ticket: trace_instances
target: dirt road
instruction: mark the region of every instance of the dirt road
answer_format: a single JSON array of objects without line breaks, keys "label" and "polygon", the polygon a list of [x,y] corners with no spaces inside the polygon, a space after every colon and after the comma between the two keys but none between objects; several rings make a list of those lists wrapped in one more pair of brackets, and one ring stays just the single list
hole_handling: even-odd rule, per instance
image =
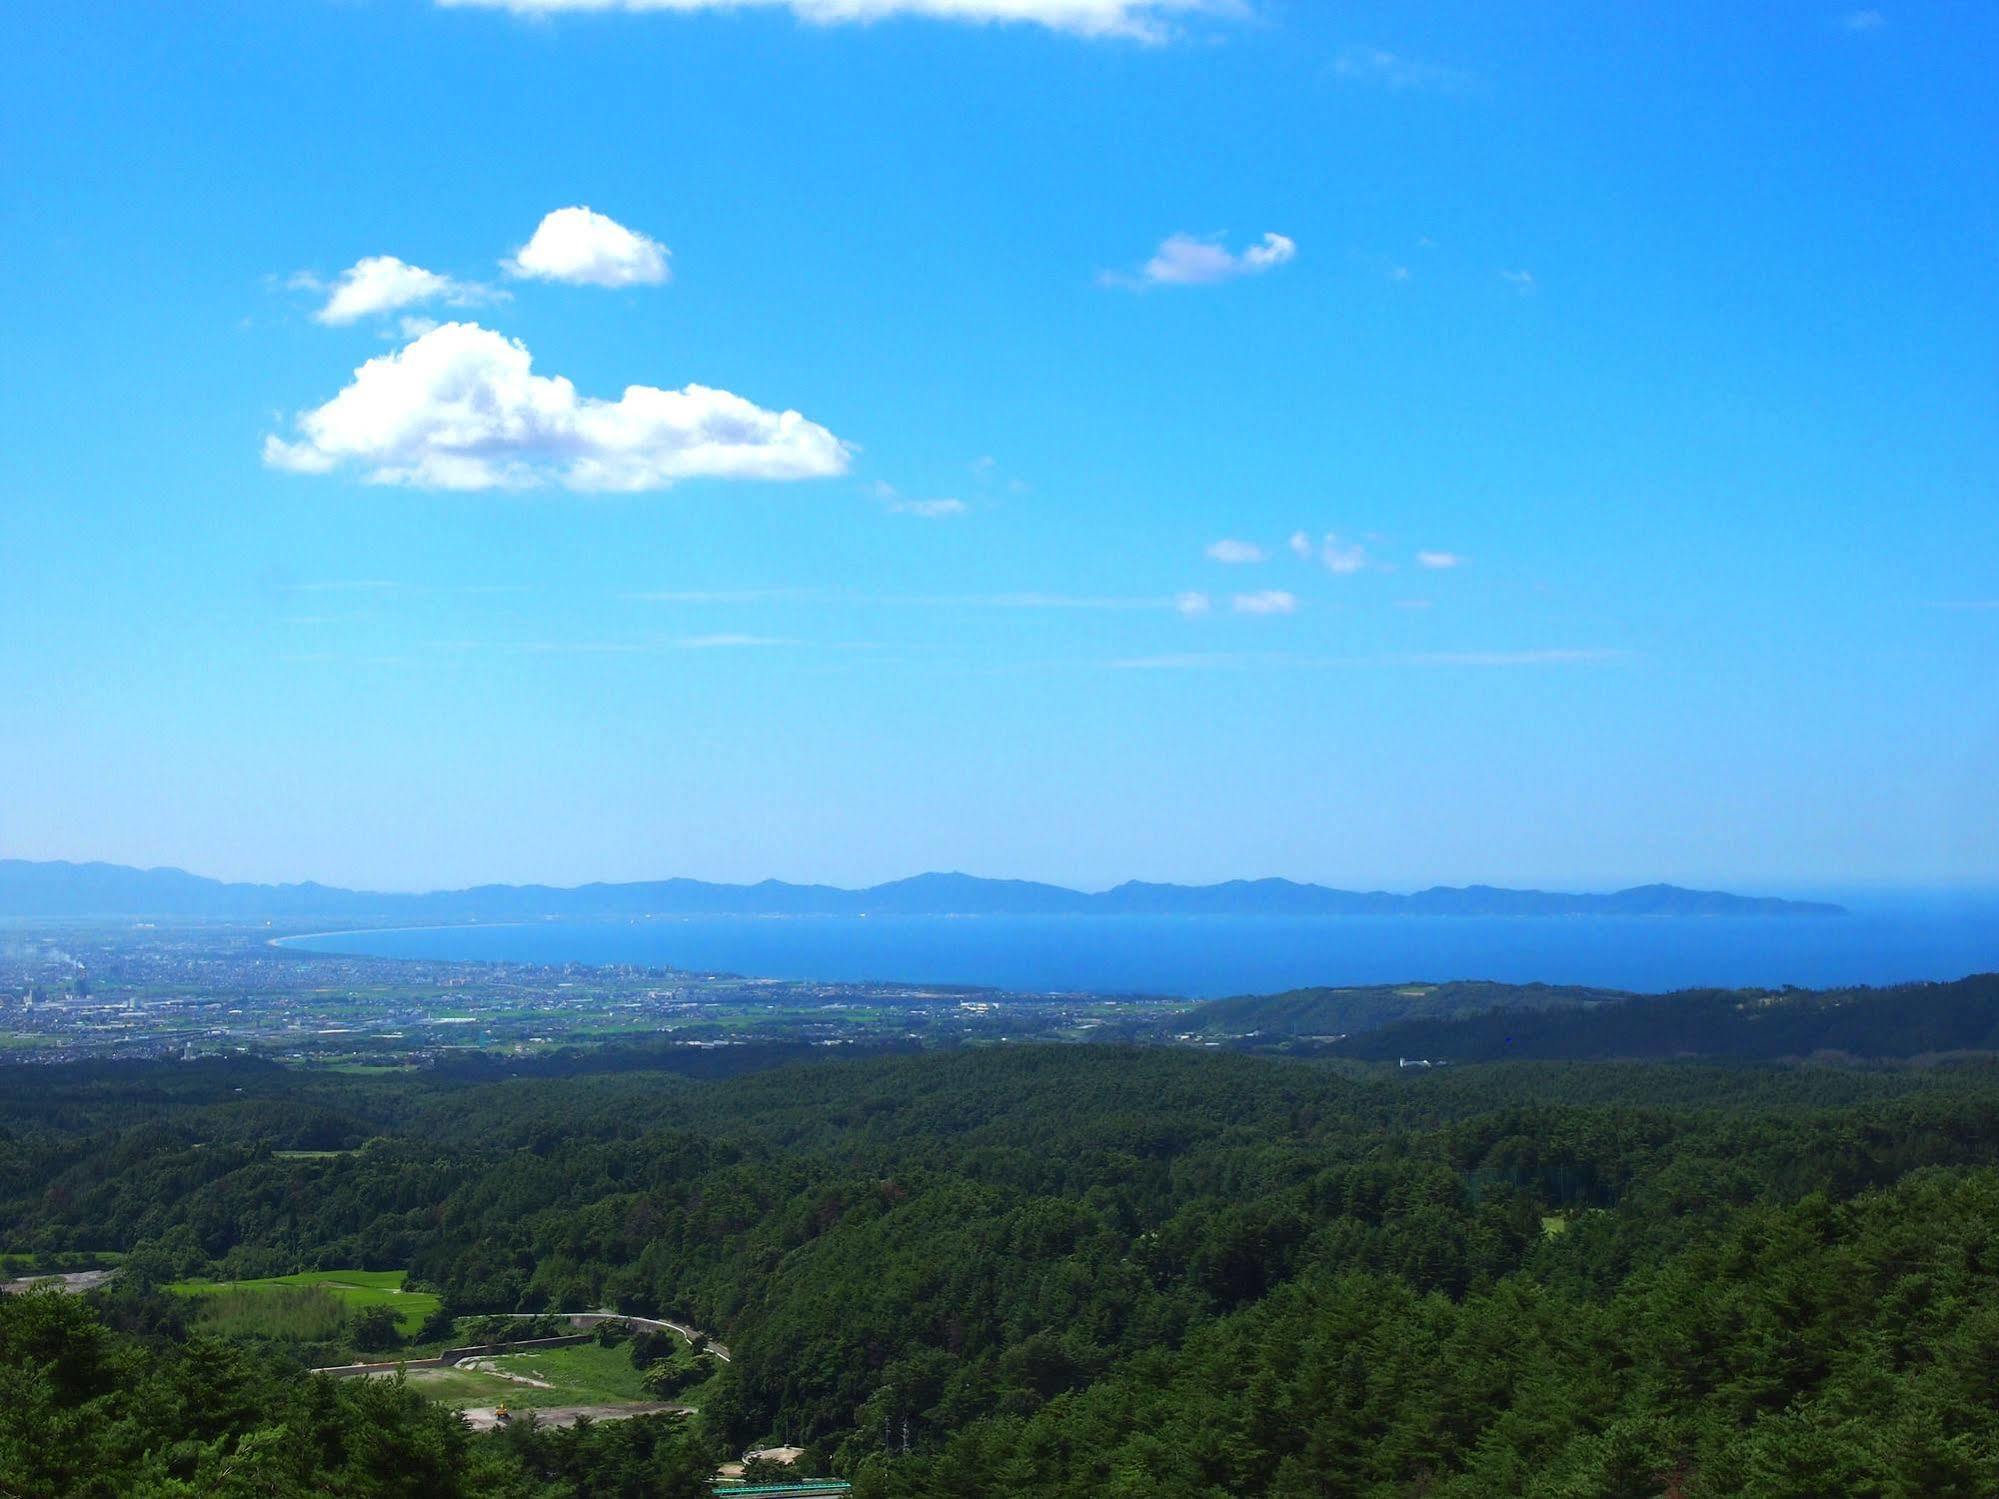
[{"label": "dirt road", "polygon": [[[682,1404],[657,1402],[651,1403],[565,1406],[515,1410],[511,1420],[518,1422],[533,1417],[539,1425],[547,1427],[567,1427],[586,1417],[593,1421],[615,1420],[665,1413],[692,1414],[693,1408]],[[459,1412],[475,1431],[491,1431],[498,1427],[497,1407],[471,1407]]]}]

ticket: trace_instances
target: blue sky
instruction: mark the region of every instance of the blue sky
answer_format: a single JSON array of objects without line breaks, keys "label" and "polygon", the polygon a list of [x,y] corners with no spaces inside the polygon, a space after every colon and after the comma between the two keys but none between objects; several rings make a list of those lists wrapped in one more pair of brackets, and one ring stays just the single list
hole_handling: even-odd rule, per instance
[{"label": "blue sky", "polygon": [[395,886],[686,875],[866,882],[939,866],[1076,883],[1282,874],[1343,884],[1692,882],[1757,887],[1999,879],[1999,105],[1999,12],[1988,5],[1148,4],[1141,0],[870,0],[640,8],[299,2],[15,8],[0,24],[0,560],[0,854],[178,864],[219,875]]}]

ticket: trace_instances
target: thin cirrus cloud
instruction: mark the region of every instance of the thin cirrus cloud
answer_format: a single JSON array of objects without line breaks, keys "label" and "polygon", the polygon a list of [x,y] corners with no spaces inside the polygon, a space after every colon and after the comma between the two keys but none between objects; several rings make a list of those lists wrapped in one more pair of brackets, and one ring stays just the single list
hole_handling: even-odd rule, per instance
[{"label": "thin cirrus cloud", "polygon": [[1467,559],[1460,554],[1438,550],[1424,550],[1416,553],[1416,563],[1423,568],[1433,570],[1448,570],[1463,566]]},{"label": "thin cirrus cloud", "polygon": [[1371,565],[1367,549],[1361,544],[1342,541],[1338,536],[1328,533],[1319,547],[1319,560],[1332,573],[1343,576],[1362,572]]},{"label": "thin cirrus cloud", "polygon": [[1105,611],[1174,611],[1182,613],[1205,613],[1206,603],[1189,605],[1192,600],[1206,600],[1206,594],[1159,596],[1084,595],[1023,591],[982,594],[927,595],[879,595],[837,588],[779,587],[713,590],[659,590],[628,595],[634,600],[667,604],[751,604],[774,601],[887,607]]},{"label": "thin cirrus cloud", "polygon": [[1136,273],[1116,271],[1100,273],[1099,280],[1104,285],[1133,290],[1172,286],[1182,287],[1212,285],[1268,272],[1294,260],[1297,252],[1295,240],[1278,233],[1266,233],[1259,242],[1239,251],[1231,251],[1219,238],[1177,233],[1168,236]]},{"label": "thin cirrus cloud", "polygon": [[1209,544],[1204,553],[1209,559],[1220,563],[1237,565],[1261,563],[1266,560],[1268,555],[1264,548],[1252,542],[1231,538],[1225,538]]},{"label": "thin cirrus cloud", "polygon": [[1176,595],[1173,602],[1174,608],[1182,617],[1195,618],[1206,616],[1212,611],[1212,600],[1207,593],[1198,591],[1187,591]]},{"label": "thin cirrus cloud", "polygon": [[502,265],[513,277],[609,288],[661,284],[670,279],[670,252],[664,244],[584,205],[557,209],[546,214],[527,243]]},{"label": "thin cirrus cloud", "polygon": [[734,11],[751,8],[784,9],[803,22],[822,25],[861,23],[904,17],[976,23],[1008,22],[1038,25],[1050,30],[1085,37],[1161,42],[1175,34],[1174,21],[1204,14],[1224,17],[1245,11],[1244,0],[436,0],[441,6],[506,10],[515,14],[543,17],[572,12],[665,12]]},{"label": "thin cirrus cloud", "polygon": [[1559,648],[1531,650],[1439,652],[1413,653],[1382,658],[1383,664],[1417,666],[1491,668],[1598,664],[1623,659],[1629,653],[1615,649],[1584,649]]},{"label": "thin cirrus cloud", "polygon": [[1308,670],[1336,670],[1394,668],[1452,668],[1495,669],[1598,665],[1626,659],[1631,654],[1620,649],[1554,649],[1405,653],[1368,656],[1322,657],[1280,652],[1194,652],[1114,659],[1097,664],[1116,670],[1181,670],[1262,668]]},{"label": "thin cirrus cloud", "polygon": [[402,348],[366,361],[336,396],[296,417],[296,438],[265,437],[264,463],[286,472],[319,474],[354,467],[371,483],[458,490],[532,487],[552,483],[577,491],[646,491],[688,479],[792,480],[836,476],[847,470],[850,450],[838,437],[795,411],[772,412],[729,392],[691,383],[676,391],[634,384],[615,401],[579,395],[569,379],[535,374],[527,346],[473,323],[451,322],[431,330]]},{"label": "thin cirrus cloud", "polygon": [[1333,63],[1332,74],[1342,82],[1369,85],[1395,91],[1459,92],[1471,86],[1474,80],[1472,75],[1461,69],[1411,58],[1378,46],[1355,45],[1343,49]]},{"label": "thin cirrus cloud", "polygon": [[892,485],[878,480],[867,488],[890,513],[906,515],[926,519],[941,519],[961,516],[969,512],[969,507],[963,500],[953,497],[926,499],[913,499],[905,497]]},{"label": "thin cirrus cloud", "polygon": [[489,288],[443,275],[403,261],[394,255],[365,256],[328,283],[307,272],[294,276],[290,284],[300,289],[327,293],[327,301],[311,315],[315,321],[328,326],[345,326],[364,319],[439,300],[462,306],[489,300],[501,295]]},{"label": "thin cirrus cloud", "polygon": [[1233,608],[1238,613],[1257,615],[1288,615],[1296,612],[1299,604],[1296,596],[1285,590],[1270,589],[1235,595],[1232,601]]}]

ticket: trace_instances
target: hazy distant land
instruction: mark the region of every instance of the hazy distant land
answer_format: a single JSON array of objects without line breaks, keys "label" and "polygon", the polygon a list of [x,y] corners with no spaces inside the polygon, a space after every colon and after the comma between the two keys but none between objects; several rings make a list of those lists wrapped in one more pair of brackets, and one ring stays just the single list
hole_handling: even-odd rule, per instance
[{"label": "hazy distant land", "polygon": [[1565,893],[1484,886],[1436,887],[1412,893],[1354,892],[1280,879],[1238,880],[1203,887],[1133,881],[1094,894],[1043,883],[932,873],[856,890],[769,880],[747,886],[685,879],[572,887],[493,885],[451,891],[408,893],[354,891],[313,883],[269,885],[221,882],[171,868],[144,870],[112,864],[0,860],[0,917],[132,916],[201,919],[310,919],[427,922],[706,915],[823,916],[1143,915],[1156,916],[1831,916],[1845,914],[1839,905],[1650,884],[1608,893]]}]

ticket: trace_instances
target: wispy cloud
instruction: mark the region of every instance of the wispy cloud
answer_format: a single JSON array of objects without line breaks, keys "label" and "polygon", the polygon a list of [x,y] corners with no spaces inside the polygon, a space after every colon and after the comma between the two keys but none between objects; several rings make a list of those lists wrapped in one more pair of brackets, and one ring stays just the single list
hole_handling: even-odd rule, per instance
[{"label": "wispy cloud", "polygon": [[949,596],[923,596],[883,601],[928,605],[1066,610],[1136,611],[1178,608],[1178,597],[1070,595],[1024,592],[987,595]]},{"label": "wispy cloud", "polygon": [[1246,540],[1226,538],[1211,543],[1205,550],[1205,554],[1209,559],[1226,564],[1255,564],[1267,560],[1268,553],[1262,546]]},{"label": "wispy cloud", "polygon": [[930,519],[948,518],[968,514],[969,507],[963,500],[953,497],[926,499],[913,499],[902,496],[895,487],[882,481],[877,481],[867,489],[891,513]]},{"label": "wispy cloud", "polygon": [[1530,295],[1537,290],[1537,281],[1532,272],[1525,269],[1503,269],[1498,272],[1499,278],[1513,288],[1520,295]]},{"label": "wispy cloud", "polygon": [[634,640],[534,641],[515,644],[510,648],[522,654],[638,655],[719,649],[804,646],[811,643],[800,639],[730,632]]},{"label": "wispy cloud", "polygon": [[1207,652],[1203,653],[1180,653],[1115,659],[1102,663],[1107,669],[1126,671],[1156,671],[1213,669],[1240,665],[1255,658],[1239,653]]},{"label": "wispy cloud", "polygon": [[1285,545],[1299,559],[1309,561],[1317,559],[1329,572],[1342,576],[1354,574],[1373,568],[1392,570],[1389,565],[1375,562],[1363,542],[1345,540],[1340,534],[1327,532],[1317,541],[1307,532],[1302,529],[1292,532]]},{"label": "wispy cloud", "polygon": [[1094,663],[1103,668],[1119,670],[1197,670],[1208,669],[1339,670],[1445,668],[1497,669],[1600,664],[1627,658],[1629,652],[1598,649],[1553,649],[1549,650],[1410,653],[1333,657],[1281,652],[1191,652],[1120,658]]},{"label": "wispy cloud", "polygon": [[1178,233],[1169,236],[1136,272],[1108,271],[1099,274],[1100,284],[1134,290],[1157,287],[1210,285],[1267,272],[1292,261],[1297,254],[1295,241],[1278,233],[1266,233],[1261,241],[1238,252],[1227,249],[1218,236],[1202,237]]},{"label": "wispy cloud", "polygon": [[1385,665],[1490,668],[1593,664],[1617,660],[1628,656],[1628,652],[1612,649],[1561,649],[1536,650],[1437,652],[1403,654],[1380,658]]},{"label": "wispy cloud", "polygon": [[838,591],[792,587],[771,587],[728,590],[666,590],[635,593],[626,596],[635,601],[677,604],[747,604],[777,601],[815,600],[830,601],[843,597]]},{"label": "wispy cloud", "polygon": [[1842,14],[1838,19],[1839,26],[1848,32],[1863,33],[1879,30],[1888,23],[1884,13],[1877,9],[1857,9]]},{"label": "wispy cloud", "polygon": [[1366,547],[1359,543],[1343,541],[1338,535],[1328,533],[1319,548],[1319,559],[1329,572],[1344,576],[1364,571],[1371,563]]},{"label": "wispy cloud", "polygon": [[1416,562],[1421,567],[1433,570],[1448,570],[1463,566],[1468,560],[1460,554],[1438,550],[1424,550],[1416,553]]},{"label": "wispy cloud", "polygon": [[1212,600],[1206,592],[1188,591],[1175,595],[1174,606],[1177,612],[1184,617],[1193,618],[1204,616],[1212,612]]},{"label": "wispy cloud", "polygon": [[737,590],[677,590],[649,591],[627,595],[632,600],[673,604],[749,604],[778,601],[888,607],[1030,609],[1097,611],[1178,611],[1186,595],[1087,595],[1026,591],[973,594],[873,594],[840,589],[775,587]]},{"label": "wispy cloud", "polygon": [[545,17],[563,13],[612,11],[653,12],[735,11],[750,8],[787,9],[801,22],[827,26],[906,17],[978,23],[1024,23],[1085,38],[1117,38],[1154,43],[1172,39],[1178,21],[1200,15],[1226,17],[1245,13],[1245,0],[436,0],[442,6],[504,10],[520,15]]},{"label": "wispy cloud", "polygon": [[1342,50],[1333,63],[1333,75],[1344,82],[1371,85],[1397,91],[1459,92],[1471,86],[1475,77],[1465,70],[1408,57],[1378,46],[1354,45]]},{"label": "wispy cloud", "polygon": [[1235,595],[1231,604],[1237,613],[1256,615],[1287,615],[1297,612],[1298,601],[1295,595],[1285,590],[1270,589]]}]

